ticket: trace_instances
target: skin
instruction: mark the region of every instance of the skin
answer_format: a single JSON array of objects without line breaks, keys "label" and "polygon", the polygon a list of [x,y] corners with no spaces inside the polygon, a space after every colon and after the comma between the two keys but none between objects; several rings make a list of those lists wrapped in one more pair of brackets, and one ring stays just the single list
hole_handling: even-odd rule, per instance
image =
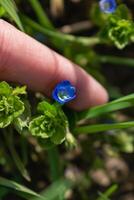
[{"label": "skin", "polygon": [[107,102],[108,96],[106,90],[91,76],[78,66],[49,48],[22,32],[18,30],[13,26],[3,20],[0,20],[0,80],[9,81],[25,85],[31,90],[41,92],[50,97],[53,89],[57,83],[63,80],[69,80],[72,84],[76,86],[77,90],[77,98],[67,105],[78,111]]}]

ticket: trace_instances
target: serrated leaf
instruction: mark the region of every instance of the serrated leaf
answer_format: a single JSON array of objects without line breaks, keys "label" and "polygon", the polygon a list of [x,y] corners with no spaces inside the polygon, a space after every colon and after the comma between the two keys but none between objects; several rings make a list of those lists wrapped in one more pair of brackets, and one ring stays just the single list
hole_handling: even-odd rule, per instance
[{"label": "serrated leaf", "polygon": [[12,90],[12,86],[11,88],[8,83],[4,81],[2,82],[0,82],[0,96],[3,95],[9,96],[12,92],[13,88]]},{"label": "serrated leaf", "polygon": [[4,128],[9,125],[9,124],[13,122],[13,120],[22,114],[25,108],[24,107],[24,103],[18,98],[20,97],[14,96],[4,97],[4,95],[0,101],[0,128]]},{"label": "serrated leaf", "polygon": [[56,144],[61,144],[65,139],[66,133],[66,129],[65,128],[61,126],[62,127],[58,126],[57,125],[55,133],[50,137],[52,138],[50,138],[53,143]]},{"label": "serrated leaf", "polygon": [[37,111],[38,111],[43,114],[44,113],[48,111],[49,112],[54,115],[56,115],[56,108],[52,105],[49,103],[45,101],[43,101],[39,103],[37,107]]},{"label": "serrated leaf", "polygon": [[12,95],[21,95],[26,94],[26,86],[22,86],[24,87],[18,87],[14,88],[13,93],[12,91]]},{"label": "serrated leaf", "polygon": [[68,124],[67,119],[64,113],[60,107],[56,105],[52,105],[47,102],[43,101],[44,102],[39,103],[37,109],[43,114],[36,116],[29,124],[29,130],[33,136],[40,137],[45,139],[50,138],[50,141],[54,143],[55,144],[60,144],[64,141],[65,137],[67,124]]},{"label": "serrated leaf", "polygon": [[46,116],[42,115],[41,115],[37,117],[32,120],[29,125],[29,130],[33,136],[44,138],[48,138],[52,136],[52,133],[53,135],[55,131],[54,122],[52,119],[53,118],[46,118]]}]

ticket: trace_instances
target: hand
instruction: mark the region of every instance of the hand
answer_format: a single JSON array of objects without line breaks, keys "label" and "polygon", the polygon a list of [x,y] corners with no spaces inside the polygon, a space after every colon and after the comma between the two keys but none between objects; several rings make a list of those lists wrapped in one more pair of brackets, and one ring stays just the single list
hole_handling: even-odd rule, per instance
[{"label": "hand", "polygon": [[105,90],[94,78],[89,75],[82,69],[78,66],[74,64],[70,61],[32,38],[18,30],[7,22],[0,20],[0,80],[10,81],[22,84],[28,86],[28,88],[34,91],[43,92],[45,95],[50,96],[53,89],[57,83],[63,80],[69,80],[72,84],[76,86],[77,92],[77,98],[70,103],[69,102],[69,106],[76,110],[82,110],[95,105],[101,104],[106,102],[108,98],[107,92]]}]

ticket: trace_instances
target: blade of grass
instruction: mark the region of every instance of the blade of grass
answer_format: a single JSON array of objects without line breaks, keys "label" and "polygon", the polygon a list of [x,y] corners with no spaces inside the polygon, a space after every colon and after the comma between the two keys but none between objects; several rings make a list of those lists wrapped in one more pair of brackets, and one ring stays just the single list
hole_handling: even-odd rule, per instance
[{"label": "blade of grass", "polygon": [[98,55],[97,57],[98,61],[105,64],[106,63],[115,64],[121,66],[123,66],[134,67],[134,59],[132,58],[127,58],[115,56],[107,55]]},{"label": "blade of grass", "polygon": [[49,29],[54,29],[54,28],[51,22],[47,16],[47,14],[46,14],[44,9],[42,7],[39,1],[40,0],[28,0],[32,7],[35,12],[39,22],[41,25]]},{"label": "blade of grass", "polygon": [[134,94],[130,94],[130,95],[125,96],[118,99],[110,102],[106,104],[94,107],[87,110],[83,112],[77,114],[77,116],[79,120],[83,118],[85,119],[89,119],[100,116],[100,115],[115,111],[116,111],[127,108],[132,107],[134,106]]},{"label": "blade of grass", "polygon": [[33,198],[29,200],[60,200],[64,199],[64,195],[67,190],[71,188],[72,188],[73,184],[72,182],[66,179],[61,179],[56,181],[51,185],[43,192],[41,192],[41,194],[42,198]]},{"label": "blade of grass", "polygon": [[6,143],[7,143],[7,146],[10,152],[14,162],[17,168],[23,177],[28,181],[29,181],[31,180],[29,174],[20,158],[14,146],[14,141],[13,134],[11,128],[11,127],[7,130],[9,130],[8,134],[8,138],[7,135],[7,134],[6,130],[3,130]]},{"label": "blade of grass", "polygon": [[21,193],[26,194],[22,196],[25,197],[27,200],[30,196],[30,198],[35,197],[39,197],[37,198],[41,197],[41,196],[28,188],[14,181],[6,179],[7,178],[0,177],[0,186],[1,186],[12,189],[15,191],[19,191]]},{"label": "blade of grass", "polygon": [[90,125],[78,127],[74,129],[74,132],[77,134],[89,134],[101,132],[110,130],[119,129],[123,129],[127,128],[134,127],[134,121],[131,121],[129,122],[116,123],[112,124],[104,124]]},{"label": "blade of grass", "polygon": [[64,196],[65,192],[73,186],[72,182],[66,179],[61,179],[55,182],[51,185],[44,191],[40,194],[38,194],[30,189],[14,181],[1,177],[0,178],[0,186],[11,189],[16,192],[17,195],[22,197],[28,200],[51,200],[60,199]]},{"label": "blade of grass", "polygon": [[9,15],[15,22],[20,29],[20,30],[24,31],[22,24],[19,17],[17,13],[16,7],[13,0],[1,0],[0,3],[5,10]]},{"label": "blade of grass", "polygon": [[113,185],[109,188],[103,193],[99,192],[100,197],[97,198],[97,200],[109,200],[109,197],[117,190],[118,186],[115,184]]},{"label": "blade of grass", "polygon": [[61,176],[61,172],[60,161],[58,149],[57,147],[53,147],[49,149],[48,152],[48,156],[49,164],[50,168],[51,180],[54,181],[58,180]]}]

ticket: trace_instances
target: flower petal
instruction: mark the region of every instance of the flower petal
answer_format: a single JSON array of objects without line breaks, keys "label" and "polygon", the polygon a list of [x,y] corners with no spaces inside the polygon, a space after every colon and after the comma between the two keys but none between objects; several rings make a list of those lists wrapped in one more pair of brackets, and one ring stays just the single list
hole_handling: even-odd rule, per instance
[{"label": "flower petal", "polygon": [[68,80],[65,80],[63,81],[58,84],[57,84],[52,93],[53,99],[54,99],[61,104],[63,104],[70,101],[76,97],[76,88],[72,85],[71,84]]},{"label": "flower petal", "polygon": [[105,13],[113,13],[115,10],[117,6],[116,1],[114,0],[101,0],[99,3],[101,11]]}]

